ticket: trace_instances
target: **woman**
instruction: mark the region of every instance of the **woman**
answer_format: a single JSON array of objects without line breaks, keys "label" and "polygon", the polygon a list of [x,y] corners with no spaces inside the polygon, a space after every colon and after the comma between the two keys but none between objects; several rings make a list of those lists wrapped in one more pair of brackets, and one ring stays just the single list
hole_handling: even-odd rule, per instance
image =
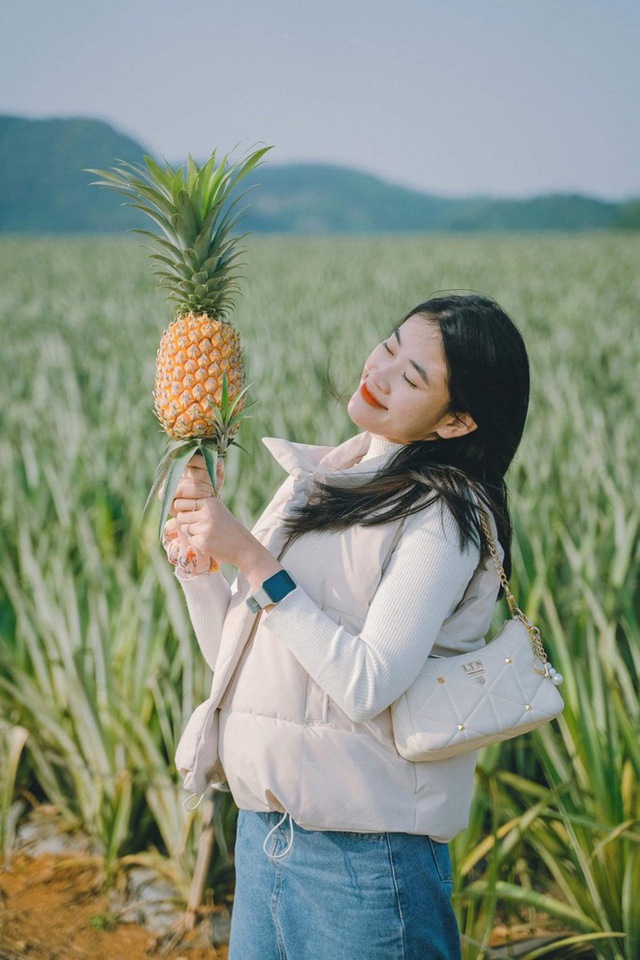
[{"label": "woman", "polygon": [[[412,683],[429,655],[445,656],[482,647],[500,585],[479,520],[479,504],[486,512],[508,572],[511,531],[504,476],[520,442],[528,407],[529,379],[526,349],[514,324],[495,302],[481,296],[455,296],[433,298],[412,310],[369,356],[347,411],[361,432],[335,449],[268,439],[263,442],[290,475],[250,533],[214,495],[201,461],[194,459],[181,481],[173,506],[178,540],[167,545],[183,586],[197,638],[214,674],[211,697],[194,712],[175,756],[187,786],[201,792],[208,783],[227,784],[239,807],[236,849],[236,888],[230,948],[230,960],[376,960],[460,957],[459,934],[451,904],[451,868],[447,842],[467,825],[476,756],[474,752],[426,764],[402,760],[394,746],[390,706]],[[212,560],[236,565],[239,578],[230,589]]]}]

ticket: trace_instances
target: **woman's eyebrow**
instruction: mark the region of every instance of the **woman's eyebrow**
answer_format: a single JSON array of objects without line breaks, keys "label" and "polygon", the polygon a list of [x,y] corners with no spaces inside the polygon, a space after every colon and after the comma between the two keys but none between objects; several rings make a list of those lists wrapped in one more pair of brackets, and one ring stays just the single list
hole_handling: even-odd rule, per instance
[{"label": "woman's eyebrow", "polygon": [[[410,362],[412,365],[421,376],[427,385],[429,385],[429,379],[425,369],[415,361],[411,360]],[[401,340],[398,327],[393,332],[396,338],[399,345],[401,345]]]},{"label": "woman's eyebrow", "polygon": [[410,362],[417,371],[421,376],[427,385],[429,385],[429,379],[425,369],[417,363],[412,360]]}]

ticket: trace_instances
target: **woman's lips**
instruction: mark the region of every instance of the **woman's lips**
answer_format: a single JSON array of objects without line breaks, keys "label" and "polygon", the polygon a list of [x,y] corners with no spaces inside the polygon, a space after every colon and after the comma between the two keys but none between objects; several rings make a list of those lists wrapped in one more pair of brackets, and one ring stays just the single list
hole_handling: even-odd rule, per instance
[{"label": "woman's lips", "polygon": [[365,383],[363,382],[361,386],[360,391],[361,395],[365,401],[370,405],[377,408],[382,409],[386,409],[383,405],[379,403],[367,388]]}]

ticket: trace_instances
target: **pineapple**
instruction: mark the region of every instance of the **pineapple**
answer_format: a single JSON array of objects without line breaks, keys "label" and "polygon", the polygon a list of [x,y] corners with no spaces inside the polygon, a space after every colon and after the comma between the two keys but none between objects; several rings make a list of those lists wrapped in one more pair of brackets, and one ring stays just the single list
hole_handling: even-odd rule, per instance
[{"label": "pineapple", "polygon": [[237,270],[241,237],[230,235],[240,217],[232,212],[239,198],[229,202],[238,182],[258,164],[270,147],[264,147],[231,164],[226,156],[216,167],[214,152],[200,168],[190,155],[186,167],[175,169],[166,162],[164,168],[145,155],[144,165],[121,162],[111,171],[89,170],[103,178],[95,183],[125,195],[131,205],[145,212],[162,231],[135,230],[149,240],[154,252],[149,255],[157,264],[158,285],[176,307],[176,317],[162,336],[157,355],[154,406],[156,415],[169,439],[145,507],[166,479],[160,521],[160,536],[183,469],[196,451],[203,455],[212,484],[217,489],[217,461],[234,441],[241,420],[247,409],[243,351],[238,333],[227,318],[239,288]]}]

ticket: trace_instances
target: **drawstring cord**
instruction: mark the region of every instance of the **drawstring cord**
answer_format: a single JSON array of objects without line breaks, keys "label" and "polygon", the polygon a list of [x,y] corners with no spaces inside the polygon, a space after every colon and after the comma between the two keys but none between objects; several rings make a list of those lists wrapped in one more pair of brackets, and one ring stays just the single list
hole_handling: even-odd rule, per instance
[{"label": "drawstring cord", "polygon": [[[282,816],[274,826],[269,831],[263,843],[263,850],[267,857],[272,860],[278,860],[283,858],[291,851],[294,840],[294,832],[293,821],[290,814],[285,811]],[[270,838],[281,825],[286,822],[288,817],[289,839],[284,849],[279,853],[270,853],[267,847]],[[208,788],[201,793],[192,793],[182,802],[185,809],[191,812],[195,811],[201,804],[207,792]],[[197,797],[195,804],[190,803]]]},{"label": "drawstring cord", "polygon": [[[280,819],[271,829],[267,835],[263,843],[263,850],[267,857],[272,860],[279,860],[286,856],[292,848],[294,839],[294,833],[293,822],[290,814],[286,811]],[[286,821],[287,817],[289,818],[289,829],[290,833],[289,840],[285,848],[279,853],[270,853],[267,847],[268,842],[273,833]]]},{"label": "drawstring cord", "polygon": [[[183,802],[183,806],[187,811],[191,812],[196,810],[202,802],[207,792],[207,787],[201,794],[195,793],[190,794]],[[194,805],[190,805],[190,801],[191,801],[196,797],[200,797]]]}]

